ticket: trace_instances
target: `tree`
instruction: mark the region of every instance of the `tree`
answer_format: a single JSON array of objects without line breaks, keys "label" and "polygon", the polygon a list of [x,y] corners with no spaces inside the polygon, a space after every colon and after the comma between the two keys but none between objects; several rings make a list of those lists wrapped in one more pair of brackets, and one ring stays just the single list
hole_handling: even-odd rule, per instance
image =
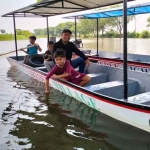
[{"label": "tree", "polygon": [[[121,39],[121,36],[123,28],[123,17],[114,17],[116,18],[112,18],[111,25],[112,27],[116,27],[118,32],[119,32],[120,36]],[[128,16],[127,21],[128,24],[130,21],[134,19],[134,16]]]},{"label": "tree", "polygon": [[148,17],[147,19],[148,25],[147,23],[147,27],[150,27],[150,17]]},{"label": "tree", "polygon": [[36,36],[38,35],[42,36],[40,35],[44,35],[44,29],[34,29],[34,33]]},{"label": "tree", "polygon": [[6,33],[6,30],[2,29],[0,29],[0,31],[2,34]]},{"label": "tree", "polygon": [[83,19],[79,20],[78,30],[80,34],[84,35],[84,37],[89,35],[90,34],[95,34],[96,32],[95,33],[96,29],[96,20],[94,19],[95,20],[89,19]]},{"label": "tree", "polygon": [[101,30],[102,34],[102,38],[104,34],[104,30],[105,31],[107,27],[111,25],[111,21],[113,21],[109,18],[104,19],[106,18],[101,18],[103,19],[99,19],[98,27],[99,26],[98,28],[100,33]]},{"label": "tree", "polygon": [[74,29],[75,31],[74,27],[74,23],[72,22],[65,22],[67,23],[62,23],[58,24],[55,28],[55,35],[59,35],[57,36],[61,35],[62,31],[65,29],[70,29],[74,34]]},{"label": "tree", "polygon": [[17,35],[23,35],[27,37],[31,36],[33,33],[28,30],[24,30],[18,29],[16,31]]},{"label": "tree", "polygon": [[140,34],[140,36],[138,37],[143,38],[150,38],[150,32],[149,32],[145,30]]}]

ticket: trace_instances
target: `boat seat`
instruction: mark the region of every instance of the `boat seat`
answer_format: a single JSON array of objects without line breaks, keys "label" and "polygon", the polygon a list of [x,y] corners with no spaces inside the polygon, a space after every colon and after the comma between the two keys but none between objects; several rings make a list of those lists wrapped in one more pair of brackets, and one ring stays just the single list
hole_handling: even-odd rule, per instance
[{"label": "boat seat", "polygon": [[141,104],[150,105],[150,92],[146,92],[146,93],[139,94],[128,98],[128,100],[129,102],[137,104]]},{"label": "boat seat", "polygon": [[[90,91],[96,92],[100,94],[107,95],[107,96],[116,98],[121,99],[123,98],[123,92],[124,88],[123,81],[114,81],[110,82],[99,84],[88,86],[84,87]],[[138,85],[138,81],[130,80],[128,80],[128,96],[132,96],[138,94],[139,92]]]},{"label": "boat seat", "polygon": [[120,57],[106,57],[104,58],[113,59],[120,59]]},{"label": "boat seat", "polygon": [[94,84],[107,82],[108,76],[106,73],[95,73],[91,74],[86,74],[91,77],[91,81],[85,86],[95,85]]},{"label": "boat seat", "polygon": [[140,62],[140,60],[138,59],[128,59],[128,61]]}]

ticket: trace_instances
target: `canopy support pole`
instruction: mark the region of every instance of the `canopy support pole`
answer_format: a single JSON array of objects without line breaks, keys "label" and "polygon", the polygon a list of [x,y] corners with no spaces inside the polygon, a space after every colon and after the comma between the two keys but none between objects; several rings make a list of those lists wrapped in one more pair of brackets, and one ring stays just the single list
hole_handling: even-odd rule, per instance
[{"label": "canopy support pole", "polygon": [[124,11],[123,20],[124,25],[123,30],[123,71],[124,85],[124,100],[126,100],[127,102],[128,96],[128,78],[127,63],[127,0],[123,0],[123,13]]},{"label": "canopy support pole", "polygon": [[47,29],[47,40],[49,43],[49,25],[48,20],[48,16],[46,17]]},{"label": "canopy support pole", "polygon": [[76,20],[76,16],[75,19],[75,42],[76,44],[77,35],[77,31]]},{"label": "canopy support pole", "polygon": [[14,28],[14,32],[15,44],[16,55],[16,59],[18,62],[18,53],[17,48],[18,50],[17,45],[17,39],[16,28],[15,15],[13,13],[13,20]]},{"label": "canopy support pole", "polygon": [[99,34],[98,30],[99,32],[98,27],[99,29],[98,22],[98,17],[97,19],[97,57],[98,55],[98,45],[99,47],[98,42],[99,37],[98,36],[99,35],[98,32]]}]

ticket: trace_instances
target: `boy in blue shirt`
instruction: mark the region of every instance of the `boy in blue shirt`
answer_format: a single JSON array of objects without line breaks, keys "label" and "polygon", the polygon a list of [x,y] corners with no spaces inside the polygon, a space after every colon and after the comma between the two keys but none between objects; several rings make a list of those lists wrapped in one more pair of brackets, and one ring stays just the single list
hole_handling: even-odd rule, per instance
[{"label": "boy in blue shirt", "polygon": [[35,44],[36,38],[35,36],[30,36],[29,39],[30,44],[27,45],[27,51],[26,51],[23,49],[20,50],[23,51],[27,54],[29,54],[27,55],[26,55],[24,59],[24,63],[25,63],[28,56],[29,55],[32,55],[38,54],[38,49],[41,53],[42,49],[41,48],[38,44]]}]

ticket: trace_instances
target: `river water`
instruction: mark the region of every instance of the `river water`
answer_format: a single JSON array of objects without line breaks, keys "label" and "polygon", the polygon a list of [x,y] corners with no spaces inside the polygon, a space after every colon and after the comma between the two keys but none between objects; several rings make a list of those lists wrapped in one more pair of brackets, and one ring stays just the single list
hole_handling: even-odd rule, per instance
[{"label": "river water", "polygon": [[[149,55],[150,55],[150,39],[130,39],[132,38],[128,39],[128,53],[138,54]],[[101,39],[100,37],[99,42],[99,50],[114,52],[123,52],[123,40],[118,38],[107,38]],[[15,50],[15,48],[14,41],[0,41],[0,55],[3,54],[7,53],[11,51]],[[97,48],[96,43],[96,39],[83,39],[83,48],[86,49],[92,49],[92,50]],[[37,39],[37,43],[41,46],[44,51],[46,50],[46,46],[47,42],[46,38],[39,38],[41,39]],[[16,43],[18,43],[18,49],[24,47],[28,44],[28,40],[20,40]],[[59,40],[59,38],[56,39]],[[96,51],[95,52],[96,54]]]},{"label": "river water", "polygon": [[[1,114],[0,123],[0,150],[71,150],[150,150],[150,133],[141,130],[111,118],[101,113],[70,97],[51,88],[51,92],[49,96],[44,95],[44,85],[36,80],[31,78],[27,75],[10,67],[6,59],[6,56],[14,55],[14,53],[7,55],[0,56],[0,116]],[[8,50],[11,49],[11,46],[7,44],[4,44]],[[43,43],[47,43],[43,39]],[[19,46],[24,46],[23,44]]]}]

